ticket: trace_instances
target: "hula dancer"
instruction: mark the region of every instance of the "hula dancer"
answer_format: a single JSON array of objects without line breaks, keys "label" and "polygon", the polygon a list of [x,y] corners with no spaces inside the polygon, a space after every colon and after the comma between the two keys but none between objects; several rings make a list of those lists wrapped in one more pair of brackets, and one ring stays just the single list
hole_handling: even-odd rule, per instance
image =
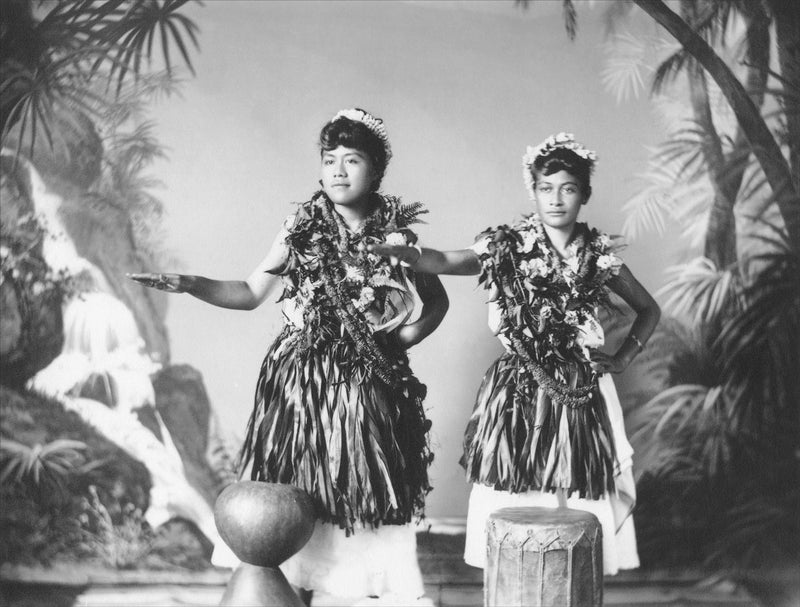
[{"label": "hula dancer", "polygon": [[[223,281],[177,274],[139,274],[130,276],[145,285],[173,292],[186,292],[213,305],[251,310],[263,302],[277,277],[283,280],[284,329],[267,351],[256,386],[255,402],[240,457],[241,471],[252,480],[291,484],[306,490],[316,502],[319,522],[306,546],[282,566],[290,582],[301,588],[352,598],[392,595],[411,602],[424,595],[412,519],[422,515],[426,494],[431,490],[427,470],[432,458],[427,438],[430,425],[422,406],[426,390],[410,371],[406,349],[428,336],[441,322],[449,304],[438,277],[421,275],[368,251],[374,243],[414,244],[417,236],[409,228],[425,211],[420,203],[404,204],[398,198],[377,193],[391,154],[383,121],[358,108],[339,112],[320,132],[322,188],[285,221],[267,256],[246,281]],[[418,317],[412,318],[416,301],[422,301]]]},{"label": "hula dancer", "polygon": [[[631,447],[625,435],[622,411],[610,373],[621,373],[646,343],[659,320],[659,306],[618,257],[611,237],[576,220],[591,194],[590,178],[597,155],[574,140],[572,134],[558,133],[534,148],[529,147],[523,159],[525,182],[536,212],[514,223],[483,231],[471,248],[444,252],[412,246],[375,245],[372,250],[401,259],[419,271],[438,274],[480,275],[479,282],[490,290],[489,323],[507,350],[486,372],[466,431],[462,463],[473,486],[469,506],[465,560],[471,565],[483,568],[486,554],[485,525],[489,513],[501,507],[566,505],[594,513],[602,524],[604,568],[609,575],[639,564],[631,512],[635,501]],[[604,344],[603,330],[597,319],[598,308],[607,302],[609,289],[620,296],[637,314],[626,340],[613,356],[596,349]]]}]

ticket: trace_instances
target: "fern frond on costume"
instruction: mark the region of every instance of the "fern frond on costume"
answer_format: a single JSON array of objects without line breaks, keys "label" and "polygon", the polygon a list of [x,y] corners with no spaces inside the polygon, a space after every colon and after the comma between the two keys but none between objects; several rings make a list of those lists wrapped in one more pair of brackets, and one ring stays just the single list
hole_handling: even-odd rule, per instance
[{"label": "fern frond on costume", "polygon": [[429,210],[424,208],[423,202],[414,202],[412,203],[401,203],[397,212],[397,220],[399,225],[410,225],[416,223],[427,223],[421,219],[418,216],[429,212]]}]

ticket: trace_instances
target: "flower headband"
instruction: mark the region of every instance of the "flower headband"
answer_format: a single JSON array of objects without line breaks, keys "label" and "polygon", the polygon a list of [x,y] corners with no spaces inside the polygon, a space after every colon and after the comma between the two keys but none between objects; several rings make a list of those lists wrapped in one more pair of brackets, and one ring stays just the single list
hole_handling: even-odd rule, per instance
[{"label": "flower headband", "polygon": [[536,147],[528,146],[523,157],[523,178],[531,199],[534,199],[534,179],[532,170],[537,158],[549,156],[554,150],[562,148],[567,149],[587,161],[591,172],[597,162],[598,158],[597,153],[586,148],[580,143],[576,141],[572,133],[561,132],[548,137]]},{"label": "flower headband", "polygon": [[380,139],[384,146],[386,154],[386,162],[388,163],[392,155],[387,133],[383,120],[374,116],[363,110],[356,108],[352,108],[339,111],[331,120],[331,122],[343,117],[363,124]]}]

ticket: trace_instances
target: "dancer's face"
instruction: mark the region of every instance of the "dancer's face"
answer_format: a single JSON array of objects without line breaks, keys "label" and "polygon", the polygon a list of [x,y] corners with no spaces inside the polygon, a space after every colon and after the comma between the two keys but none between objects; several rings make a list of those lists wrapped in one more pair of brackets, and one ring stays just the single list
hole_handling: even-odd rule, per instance
[{"label": "dancer's face", "polygon": [[582,205],[586,202],[587,198],[584,194],[579,180],[572,174],[563,170],[549,175],[537,174],[534,188],[535,208],[545,226],[562,231],[571,232],[577,220]]},{"label": "dancer's face", "polygon": [[375,176],[371,160],[366,154],[357,149],[340,146],[330,151],[323,151],[321,159],[321,176],[323,189],[333,203],[337,205],[350,206],[356,206],[366,201],[372,190],[372,186]]}]

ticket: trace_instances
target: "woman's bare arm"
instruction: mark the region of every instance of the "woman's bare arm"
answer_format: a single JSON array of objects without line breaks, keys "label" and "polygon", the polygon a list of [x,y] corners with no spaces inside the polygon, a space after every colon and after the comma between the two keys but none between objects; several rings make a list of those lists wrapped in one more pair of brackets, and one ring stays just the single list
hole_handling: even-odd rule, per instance
[{"label": "woman's bare arm", "polygon": [[408,348],[419,343],[434,331],[442,321],[446,314],[449,307],[449,299],[441,282],[437,276],[426,274],[417,274],[416,286],[422,303],[422,310],[418,319],[414,322],[400,327],[397,331],[397,339],[403,347]]},{"label": "woman's bare arm", "polygon": [[595,371],[618,373],[624,370],[641,350],[654,331],[659,321],[661,312],[658,304],[649,293],[633,275],[627,266],[623,264],[618,274],[610,279],[608,283],[610,289],[624,300],[635,312],[636,316],[628,335],[614,355],[609,355],[596,349],[592,353],[592,367]]},{"label": "woman's bare arm", "polygon": [[142,273],[127,275],[133,280],[149,287],[174,293],[187,293],[210,304],[228,309],[251,310],[259,306],[278,282],[277,272],[283,268],[288,258],[288,249],[285,242],[288,231],[286,225],[287,221],[277,235],[267,255],[246,280],[218,280],[195,275]]},{"label": "woman's bare arm", "polygon": [[394,257],[407,264],[418,272],[431,274],[470,275],[479,274],[481,268],[478,256],[472,249],[466,249],[447,251],[441,251],[429,248],[421,248],[405,245],[390,245],[378,243],[370,246],[370,250],[385,257]]}]

